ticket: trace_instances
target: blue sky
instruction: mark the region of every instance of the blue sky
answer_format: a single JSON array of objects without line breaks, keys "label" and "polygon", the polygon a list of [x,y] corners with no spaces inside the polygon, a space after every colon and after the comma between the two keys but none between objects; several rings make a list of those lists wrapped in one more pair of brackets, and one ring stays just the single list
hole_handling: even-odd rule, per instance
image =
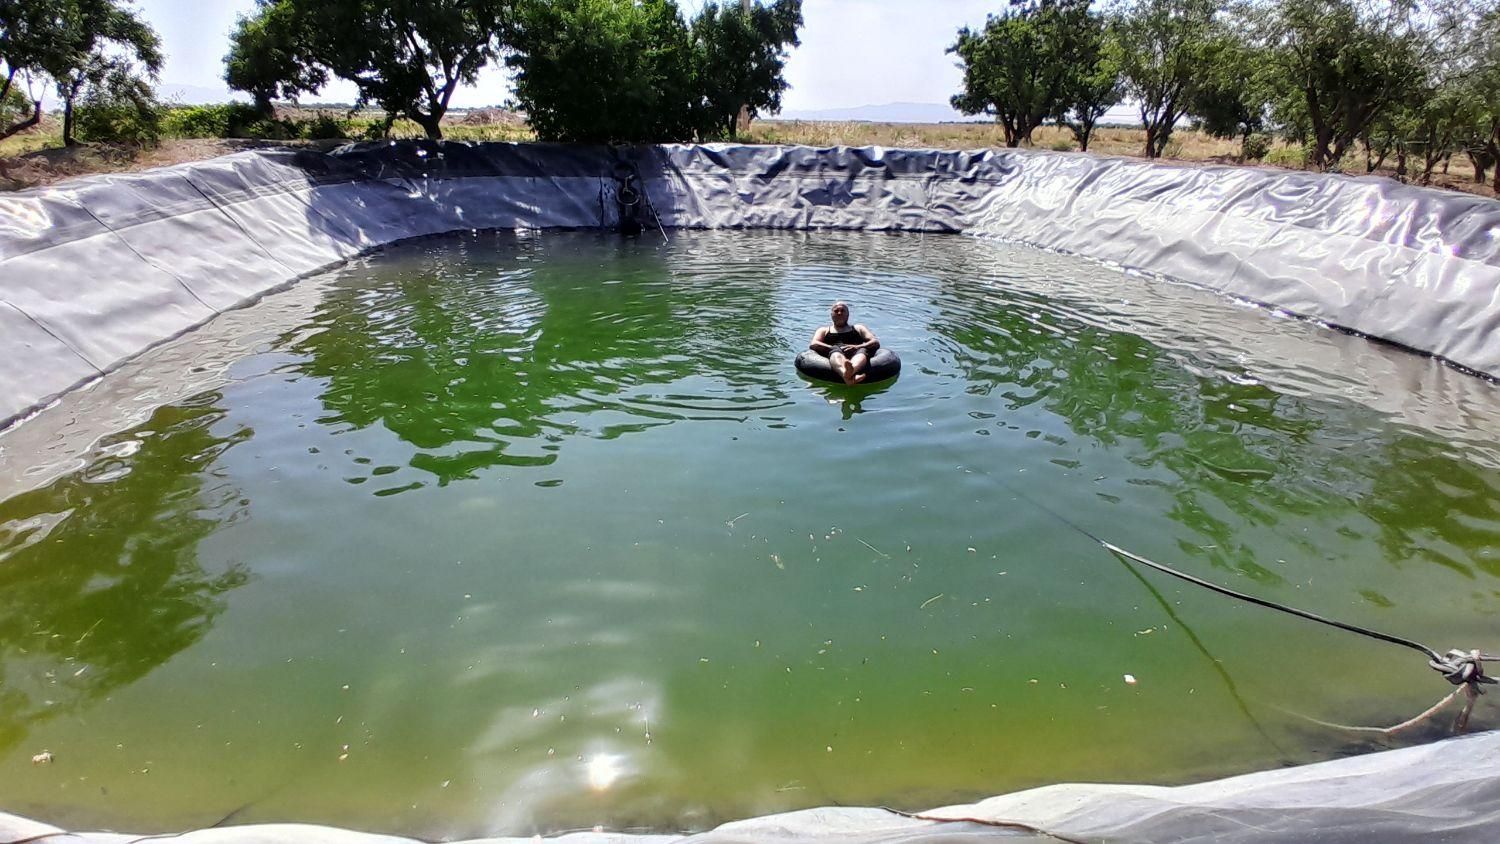
[{"label": "blue sky", "polygon": [[[1002,9],[1006,0],[805,0],[802,45],[791,53],[786,72],[791,88],[782,101],[786,110],[816,110],[895,102],[942,103],[959,88],[960,74],[944,51],[962,25],[982,25],[987,13]],[[221,89],[222,58],[227,49],[227,36],[238,16],[254,8],[254,0],[139,0],[137,5],[162,37],[167,59],[161,78],[167,94],[175,86]],[[492,70],[475,86],[455,93],[454,106],[495,105],[510,96],[503,73]],[[325,90],[322,99],[352,101],[353,89],[340,83]],[[686,15],[694,13],[704,0],[678,0]]]}]

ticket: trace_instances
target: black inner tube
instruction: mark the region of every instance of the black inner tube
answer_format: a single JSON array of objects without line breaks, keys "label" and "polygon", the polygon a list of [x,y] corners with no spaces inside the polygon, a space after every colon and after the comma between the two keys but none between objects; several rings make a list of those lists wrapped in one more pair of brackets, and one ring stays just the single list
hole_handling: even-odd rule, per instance
[{"label": "black inner tube", "polygon": [[[843,384],[843,379],[833,368],[828,358],[811,350],[805,350],[796,357],[795,364],[797,370],[808,377],[833,383]],[[895,377],[900,371],[901,361],[895,353],[887,348],[882,347],[871,357],[866,371],[868,375],[865,384],[879,382]]]}]

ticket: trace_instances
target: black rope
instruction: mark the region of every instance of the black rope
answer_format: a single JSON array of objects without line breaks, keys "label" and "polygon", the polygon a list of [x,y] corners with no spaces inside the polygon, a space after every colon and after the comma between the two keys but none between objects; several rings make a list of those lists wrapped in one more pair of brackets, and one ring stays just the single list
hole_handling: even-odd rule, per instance
[{"label": "black rope", "polygon": [[1250,603],[1375,639],[1413,649],[1427,656],[1429,666],[1440,673],[1453,685],[1466,685],[1476,693],[1484,693],[1481,684],[1495,684],[1497,680],[1484,674],[1483,661],[1494,658],[1479,651],[1450,650],[1445,655],[1419,642],[1329,618],[1284,604],[1244,593],[1183,572],[1122,548],[1100,537],[1007,483],[1002,479],[997,479],[1016,495],[1117,556],[1137,563],[1217,593]]}]

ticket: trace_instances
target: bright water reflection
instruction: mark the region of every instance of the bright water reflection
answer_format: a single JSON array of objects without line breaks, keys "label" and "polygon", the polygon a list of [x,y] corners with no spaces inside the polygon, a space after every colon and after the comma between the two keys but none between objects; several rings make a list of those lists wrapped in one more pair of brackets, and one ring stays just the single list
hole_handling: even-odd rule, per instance
[{"label": "bright water reflection", "polygon": [[[1500,558],[1496,387],[1363,341],[1070,258],[959,238],[677,232],[668,246],[591,234],[483,235],[402,246],[343,270],[300,310],[268,300],[234,341],[189,341],[153,355],[226,375],[81,449],[88,393],[4,436],[56,467],[60,446],[89,453],[83,465],[0,501],[0,788],[6,808],[63,823],[151,830],[220,821],[309,820],[423,834],[524,833],[580,826],[698,828],[729,817],[833,802],[921,807],[1060,779],[1183,781],[1368,747],[1299,717],[1388,724],[1418,712],[1448,690],[1418,659],[1135,572],[1050,516],[1043,505],[1127,547],[1245,590],[1432,643],[1491,647]],[[854,391],[800,381],[789,362],[837,296],[906,360],[898,382]],[[161,395],[176,377],[147,360],[94,393]]]}]

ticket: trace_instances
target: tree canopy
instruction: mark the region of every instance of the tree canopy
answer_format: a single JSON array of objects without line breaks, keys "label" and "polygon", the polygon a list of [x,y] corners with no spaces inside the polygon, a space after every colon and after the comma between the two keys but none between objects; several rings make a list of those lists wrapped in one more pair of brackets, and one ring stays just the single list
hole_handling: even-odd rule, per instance
[{"label": "tree canopy", "polygon": [[789,86],[783,78],[787,48],[799,46],[798,31],[802,23],[800,0],[777,0],[769,5],[754,4],[746,11],[737,3],[727,6],[707,2],[692,22],[691,31],[697,65],[696,72],[706,114],[699,133],[711,137],[737,137],[739,113],[746,108],[750,117],[780,111],[781,96]]},{"label": "tree canopy", "polygon": [[702,117],[702,103],[697,100],[696,68],[687,25],[673,0],[559,0],[528,3],[519,17],[508,63],[514,71],[517,100],[540,139],[580,142],[679,140],[691,138]]},{"label": "tree canopy", "polygon": [[1101,21],[1090,11],[1088,0],[1023,0],[998,15],[991,15],[982,30],[960,29],[957,41],[947,51],[957,56],[964,73],[963,91],[950,99],[954,108],[966,114],[991,114],[1002,127],[1008,147],[1030,141],[1033,131],[1047,119],[1068,113],[1080,104],[1091,114],[1117,87],[1096,79],[1103,48]]},{"label": "tree canopy", "polygon": [[53,84],[64,105],[64,142],[73,142],[73,108],[78,99],[92,90],[94,99],[117,99],[129,90],[128,99],[154,109],[154,99],[148,81],[159,71],[163,59],[157,34],[136,12],[121,0],[0,0],[0,69],[5,74],[0,84],[0,101],[15,104],[11,94],[25,84],[32,104],[29,116],[0,128],[0,137],[7,137],[37,124],[41,117],[41,91],[35,86]]},{"label": "tree canopy", "polygon": [[231,36],[231,49],[226,58],[226,83],[251,94],[260,105],[268,107],[273,97],[293,98],[317,90],[331,75],[354,83],[359,92],[359,105],[370,104],[415,121],[431,138],[441,138],[441,121],[458,86],[475,82],[481,69],[500,54],[504,34],[514,21],[517,0],[257,0],[256,11],[240,19]]},{"label": "tree canopy", "polygon": [[597,142],[685,141],[735,137],[741,109],[753,115],[779,110],[781,94],[788,88],[783,76],[787,48],[798,44],[802,0],[776,0],[771,4],[706,3],[689,25],[674,0],[539,0],[527,4],[518,21],[507,62],[515,74],[517,99],[539,137],[546,140]]},{"label": "tree canopy", "polygon": [[769,3],[707,3],[690,25],[672,0],[259,0],[256,11],[238,21],[225,62],[225,79],[232,88],[250,93],[263,112],[274,102],[316,92],[333,77],[350,81],[359,89],[359,103],[416,121],[432,139],[442,137],[441,121],[458,86],[474,82],[483,68],[502,58],[514,74],[517,100],[541,139],[596,142],[686,140],[734,136],[733,115],[779,110],[787,48],[798,44],[802,0],[775,0]]},{"label": "tree canopy", "polygon": [[1215,0],[1140,0],[1115,10],[1114,30],[1119,44],[1120,68],[1126,95],[1136,103],[1146,133],[1144,153],[1149,159],[1161,156],[1178,121],[1187,114],[1197,86],[1207,72],[1207,49],[1213,35],[1214,16],[1219,10]]}]

